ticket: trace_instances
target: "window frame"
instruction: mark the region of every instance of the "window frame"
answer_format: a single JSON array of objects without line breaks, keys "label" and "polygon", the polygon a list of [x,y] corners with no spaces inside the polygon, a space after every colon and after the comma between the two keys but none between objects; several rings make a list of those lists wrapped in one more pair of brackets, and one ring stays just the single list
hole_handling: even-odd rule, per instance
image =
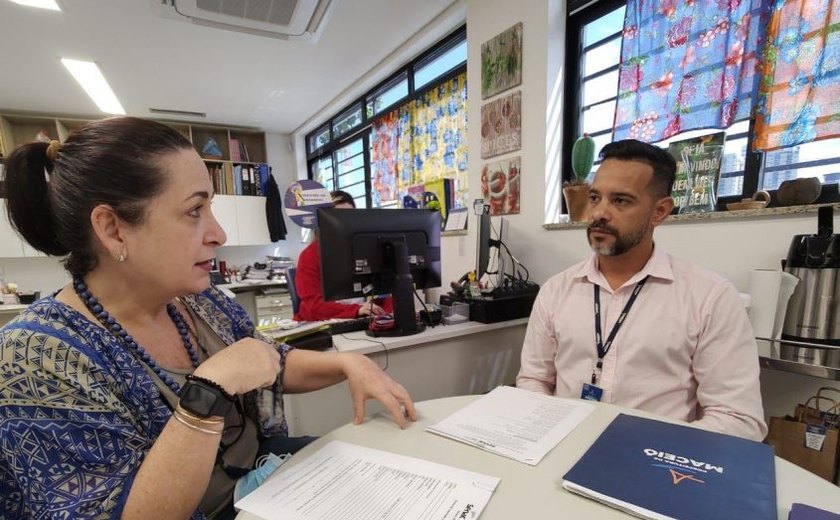
[{"label": "window frame", "polygon": [[[587,0],[570,0],[567,8],[565,75],[563,102],[565,110],[562,126],[562,138],[561,183],[572,180],[571,154],[572,148],[583,127],[583,110],[589,106],[583,106],[583,82],[618,69],[618,66],[606,68],[584,78],[580,76],[583,69],[585,52],[608,42],[622,32],[614,33],[583,48],[582,30],[588,24],[604,16],[626,4],[626,0],[597,0],[587,3]],[[725,211],[727,203],[737,202],[746,197],[750,197],[759,190],[764,178],[764,152],[754,151],[753,142],[755,118],[750,118],[748,131],[727,136],[727,140],[747,138],[741,194],[717,197],[715,211]],[[822,186],[833,186],[829,189],[823,189],[817,203],[838,201],[840,198],[836,183],[824,182]],[[827,158],[814,161],[802,161],[782,167],[773,167],[771,171],[828,164],[836,164],[840,165],[840,161],[832,161]],[[611,128],[607,130],[590,133],[590,136],[599,136],[613,132]],[[616,95],[591,104],[592,106],[617,99]],[[771,195],[771,203],[775,202],[777,189],[768,190]],[[728,177],[734,177],[739,172],[728,172]],[[709,128],[709,133],[720,130]],[[600,151],[596,149],[596,161]],[[565,200],[561,212],[565,212]]]},{"label": "window frame", "polygon": [[[399,68],[382,81],[317,125],[313,131],[305,134],[304,141],[306,148],[307,178],[313,179],[313,164],[328,156],[332,158],[333,167],[332,172],[336,190],[338,185],[336,151],[355,139],[363,137],[366,203],[367,207],[372,207],[371,181],[371,165],[370,148],[372,128],[377,121],[394,110],[423,96],[431,90],[467,71],[467,60],[425,84],[419,89],[414,88],[414,75],[416,70],[430,63],[436,58],[466,40],[466,25],[462,25],[407,63]],[[408,84],[408,94],[370,117],[367,112],[368,102],[397,84],[404,76]],[[339,136],[335,136],[333,132],[334,122],[361,103],[362,122],[351,129]],[[330,140],[319,148],[310,149],[310,139],[323,132],[326,126],[330,132]]]}]

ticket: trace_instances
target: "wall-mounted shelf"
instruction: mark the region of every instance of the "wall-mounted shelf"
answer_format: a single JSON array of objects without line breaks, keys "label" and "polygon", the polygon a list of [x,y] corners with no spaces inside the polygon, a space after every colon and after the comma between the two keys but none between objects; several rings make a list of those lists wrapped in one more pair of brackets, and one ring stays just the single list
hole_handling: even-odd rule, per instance
[{"label": "wall-mounted shelf", "polygon": [[[810,376],[835,381],[840,381],[840,365],[831,364],[831,366],[827,366],[800,361],[792,358],[789,354],[788,349],[783,347],[806,349],[802,353],[817,353],[824,358],[828,354],[840,356],[840,347],[801,342],[782,341],[757,338],[757,342],[759,350],[759,363],[762,368],[787,372]],[[802,356],[807,359],[813,356]]]}]

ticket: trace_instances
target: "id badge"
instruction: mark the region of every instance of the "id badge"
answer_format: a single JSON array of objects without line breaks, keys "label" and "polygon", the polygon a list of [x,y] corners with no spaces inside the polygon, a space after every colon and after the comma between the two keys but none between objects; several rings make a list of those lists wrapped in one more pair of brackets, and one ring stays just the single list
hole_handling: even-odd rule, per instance
[{"label": "id badge", "polygon": [[602,398],[604,390],[600,387],[592,384],[584,383],[582,388],[581,395],[581,399],[600,402]]}]

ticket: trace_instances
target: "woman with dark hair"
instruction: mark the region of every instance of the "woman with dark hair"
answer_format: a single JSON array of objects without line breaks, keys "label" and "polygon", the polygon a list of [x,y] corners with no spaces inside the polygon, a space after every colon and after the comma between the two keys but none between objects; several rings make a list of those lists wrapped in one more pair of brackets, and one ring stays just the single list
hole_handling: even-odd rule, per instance
[{"label": "woman with dark hair", "polygon": [[242,308],[208,283],[213,251],[227,239],[209,208],[214,192],[205,165],[188,141],[173,129],[152,121],[122,117],[92,123],[72,134],[66,142],[32,143],[17,148],[5,162],[10,222],[33,247],[51,256],[62,256],[73,281],[52,296],[41,299],[0,330],[0,512],[1,518],[225,518],[232,514],[232,492],[237,479],[249,471],[260,453],[293,451],[309,439],[289,439],[283,412],[282,392],[306,392],[348,379],[357,424],[363,419],[365,399],[376,398],[384,404],[401,427],[416,415],[409,394],[364,356],[295,350],[286,345],[275,345],[258,334]]},{"label": "woman with dark hair", "polygon": [[[345,301],[328,302],[323,299],[321,271],[321,256],[316,231],[316,237],[299,255],[295,279],[295,287],[300,303],[295,319],[301,321],[316,321],[337,318],[354,318],[374,315],[379,315],[392,311],[392,298],[387,298],[366,303],[360,298],[356,301]],[[352,195],[344,191],[336,190],[331,193],[333,207],[344,209],[355,209],[356,205]]]}]

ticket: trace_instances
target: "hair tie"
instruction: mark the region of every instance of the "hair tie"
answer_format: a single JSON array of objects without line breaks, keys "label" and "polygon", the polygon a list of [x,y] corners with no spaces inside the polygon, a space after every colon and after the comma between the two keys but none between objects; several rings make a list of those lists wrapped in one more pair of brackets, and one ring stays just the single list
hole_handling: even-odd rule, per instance
[{"label": "hair tie", "polygon": [[57,158],[59,152],[62,146],[60,142],[56,140],[51,140],[46,150],[46,156],[50,161],[55,162]]}]

